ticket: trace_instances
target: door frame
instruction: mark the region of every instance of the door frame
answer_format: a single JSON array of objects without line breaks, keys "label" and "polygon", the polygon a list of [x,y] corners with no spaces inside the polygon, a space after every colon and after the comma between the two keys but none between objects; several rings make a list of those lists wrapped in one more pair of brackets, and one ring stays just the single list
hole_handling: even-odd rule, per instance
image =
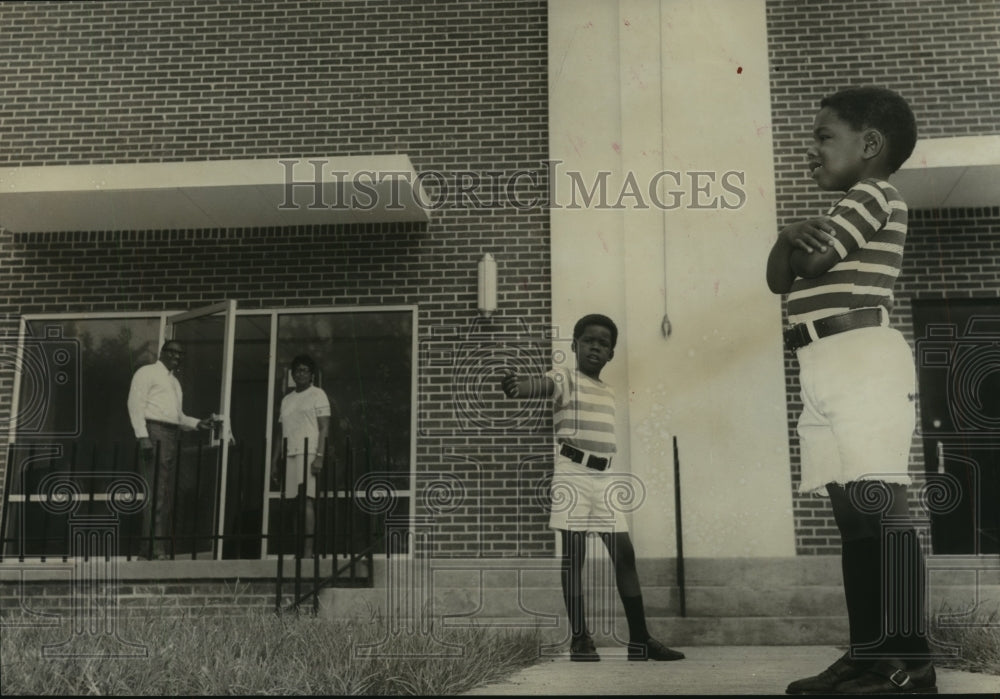
[{"label": "door frame", "polygon": [[229,418],[230,414],[234,348],[235,340],[235,319],[237,303],[235,299],[228,299],[220,302],[165,316],[161,330],[163,342],[174,339],[174,329],[178,323],[223,314],[223,347],[219,404],[219,414],[222,418],[222,424],[217,434],[213,432],[210,444],[219,446],[220,465],[215,494],[216,510],[213,541],[213,560],[221,560],[221,543],[225,528],[226,486],[228,482],[228,456],[230,440]]}]

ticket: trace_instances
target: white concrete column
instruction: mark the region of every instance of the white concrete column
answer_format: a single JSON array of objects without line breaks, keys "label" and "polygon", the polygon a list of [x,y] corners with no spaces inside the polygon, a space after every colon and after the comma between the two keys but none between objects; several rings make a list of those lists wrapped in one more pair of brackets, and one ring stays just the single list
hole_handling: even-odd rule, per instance
[{"label": "white concrete column", "polygon": [[[550,0],[550,148],[555,199],[552,210],[553,314],[561,336],[569,336],[573,320],[587,312],[604,312],[616,319],[623,330],[615,358],[602,375],[618,389],[620,459],[643,484],[646,500],[632,518],[633,538],[641,558],[675,555],[672,437],[676,434],[680,446],[685,554],[690,557],[794,555],[779,298],[768,293],[763,270],[775,227],[766,32],[763,0]],[[673,328],[669,338],[660,333],[665,312]],[[585,203],[581,183],[592,195]]]},{"label": "white concrete column", "polygon": [[619,95],[622,115],[621,148],[623,186],[619,204],[625,232],[626,282],[620,291],[626,298],[625,334],[628,351],[628,400],[622,413],[621,436],[629,441],[630,471],[643,485],[646,500],[631,518],[631,529],[638,556],[658,558],[676,555],[672,429],[667,398],[671,392],[668,367],[662,359],[670,341],[661,331],[669,297],[665,269],[665,257],[668,211],[656,202],[670,203],[662,192],[675,187],[656,186],[670,165],[663,154],[663,69],[660,58],[662,39],[659,0],[622,0],[619,4]]}]

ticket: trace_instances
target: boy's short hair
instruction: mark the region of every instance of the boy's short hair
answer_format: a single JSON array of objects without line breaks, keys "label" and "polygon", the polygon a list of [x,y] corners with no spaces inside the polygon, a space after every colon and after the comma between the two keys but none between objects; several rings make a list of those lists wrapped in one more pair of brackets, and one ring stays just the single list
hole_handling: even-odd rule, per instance
[{"label": "boy's short hair", "polygon": [[894,173],[911,155],[917,141],[917,129],[914,114],[905,99],[892,90],[878,87],[858,87],[844,89],[822,99],[820,103],[821,108],[828,107],[835,111],[839,117],[857,131],[874,128],[881,132],[887,139],[888,163]]},{"label": "boy's short hair", "polygon": [[611,332],[612,348],[616,346],[618,334],[618,329],[614,322],[607,316],[600,314],[588,314],[578,320],[574,327],[573,338],[575,340],[579,339],[587,326],[594,325],[603,326]]},{"label": "boy's short hair", "polygon": [[293,372],[298,366],[306,366],[314,375],[316,372],[316,366],[315,362],[309,354],[300,354],[293,358],[290,364],[290,368]]}]

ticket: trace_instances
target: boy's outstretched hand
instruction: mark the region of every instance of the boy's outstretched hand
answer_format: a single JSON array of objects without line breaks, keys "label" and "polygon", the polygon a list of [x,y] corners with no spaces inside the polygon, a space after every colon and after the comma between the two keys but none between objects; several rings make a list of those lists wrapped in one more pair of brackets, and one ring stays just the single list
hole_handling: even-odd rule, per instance
[{"label": "boy's outstretched hand", "polygon": [[507,397],[514,398],[520,395],[519,379],[514,372],[506,369],[504,375],[501,381],[501,386],[503,391]]}]

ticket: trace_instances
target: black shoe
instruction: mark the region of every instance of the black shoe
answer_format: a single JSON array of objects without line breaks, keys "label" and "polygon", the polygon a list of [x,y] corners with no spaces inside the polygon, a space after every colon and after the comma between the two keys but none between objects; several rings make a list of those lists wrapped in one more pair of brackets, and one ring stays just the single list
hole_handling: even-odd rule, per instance
[{"label": "black shoe", "polygon": [[600,657],[596,651],[596,647],[592,638],[588,634],[572,638],[570,649],[570,657],[571,661],[580,662],[592,662],[599,661]]},{"label": "black shoe", "polygon": [[834,690],[839,694],[879,694],[900,693],[907,694],[920,693],[937,694],[936,675],[933,664],[927,663],[917,668],[907,669],[905,662],[897,660],[877,662],[859,677],[839,683]]},{"label": "black shoe", "polygon": [[686,658],[681,652],[669,648],[653,638],[649,638],[643,642],[630,642],[628,645],[628,661],[644,661],[648,660],[663,661],[672,661]]},{"label": "black shoe", "polygon": [[820,694],[833,692],[838,685],[849,680],[859,677],[867,670],[870,664],[850,659],[850,653],[846,653],[825,670],[817,675],[797,680],[790,683],[786,689],[786,694]]}]

